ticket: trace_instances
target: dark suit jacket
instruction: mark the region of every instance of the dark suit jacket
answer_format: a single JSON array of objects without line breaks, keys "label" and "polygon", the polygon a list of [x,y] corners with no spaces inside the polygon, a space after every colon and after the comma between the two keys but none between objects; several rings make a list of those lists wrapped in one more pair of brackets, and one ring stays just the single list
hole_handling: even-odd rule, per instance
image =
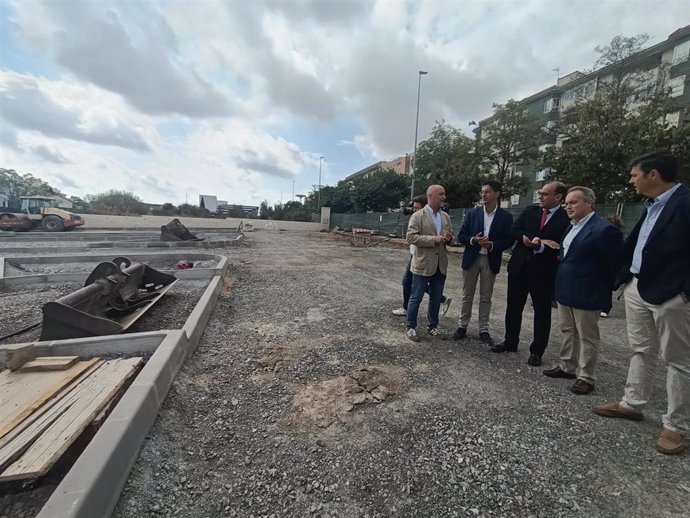
[{"label": "dark suit jacket", "polygon": [[[661,304],[683,292],[690,298],[690,191],[682,184],[666,203],[649,236],[642,252],[641,269],[638,278],[638,290],[642,299],[651,304]],[[623,251],[623,264],[616,283],[616,287],[628,282],[631,278],[630,267],[642,224],[647,214],[645,210],[640,219],[626,240]]]},{"label": "dark suit jacket", "polygon": [[584,310],[610,311],[612,304],[612,288],[622,262],[623,235],[621,231],[595,213],[574,238],[568,249],[567,255],[563,256],[563,249],[560,250],[560,260],[556,274],[555,297],[560,304]]},{"label": "dark suit jacket", "polygon": [[[511,232],[513,221],[512,215],[498,206],[491,225],[488,236],[493,243],[493,248],[488,254],[488,260],[491,271],[495,274],[499,274],[502,257],[502,252],[512,247],[514,242]],[[482,246],[475,244],[470,244],[471,238],[484,231],[484,207],[477,207],[467,213],[458,236],[458,241],[465,245],[462,262],[462,269],[469,269],[478,257]]]},{"label": "dark suit jacket", "polygon": [[527,248],[522,241],[522,236],[526,235],[530,240],[536,237],[552,240],[559,243],[568,227],[570,221],[564,209],[559,207],[551,217],[543,229],[539,228],[543,211],[537,204],[524,209],[513,225],[511,231],[516,244],[507,268],[510,274],[520,274],[528,264],[541,272],[543,281],[553,283],[558,259],[558,251],[547,247],[539,254],[535,254],[532,249]]}]

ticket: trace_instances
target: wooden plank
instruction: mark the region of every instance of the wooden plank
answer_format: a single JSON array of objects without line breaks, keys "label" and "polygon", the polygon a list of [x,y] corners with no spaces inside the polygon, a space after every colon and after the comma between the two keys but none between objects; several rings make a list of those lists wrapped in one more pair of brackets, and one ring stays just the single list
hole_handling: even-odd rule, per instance
[{"label": "wooden plank", "polygon": [[33,360],[26,363],[21,367],[20,372],[42,371],[61,370],[65,370],[75,364],[79,360],[79,356],[62,356],[58,357],[38,357]]},{"label": "wooden plank", "polygon": [[5,366],[11,370],[16,370],[22,367],[25,363],[34,359],[35,355],[35,349],[33,344],[29,344],[21,347],[16,347],[6,350],[5,355]]},{"label": "wooden plank", "polygon": [[[81,397],[83,389],[79,383],[71,383],[65,387],[55,396],[26,418],[0,440],[0,472],[21,456],[36,439],[70,406]],[[91,365],[83,374],[84,379],[101,367],[104,362],[100,360]]]},{"label": "wooden plank", "polygon": [[78,390],[80,397],[72,404],[33,442],[20,458],[3,471],[0,477],[0,481],[34,478],[44,475],[84,430],[119,389],[136,370],[141,362],[142,358],[131,358],[107,361],[89,376],[80,381]]},{"label": "wooden plank", "polygon": [[78,363],[65,371],[39,372],[22,373],[18,371],[14,372],[7,370],[0,372],[0,438],[3,437],[19,423],[57,393],[61,389],[76,379],[93,364],[100,360],[97,358]]}]

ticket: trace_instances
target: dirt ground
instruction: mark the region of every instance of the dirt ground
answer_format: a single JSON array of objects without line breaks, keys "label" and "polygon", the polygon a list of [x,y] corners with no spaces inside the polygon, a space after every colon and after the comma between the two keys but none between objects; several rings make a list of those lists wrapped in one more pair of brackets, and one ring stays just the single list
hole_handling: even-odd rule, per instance
[{"label": "dirt ground", "polygon": [[[322,234],[278,233],[263,231],[248,235],[247,246],[230,250],[232,285],[219,301],[199,347],[180,372],[131,473],[114,515],[120,518],[149,516],[206,517],[336,516],[341,517],[427,516],[604,517],[687,517],[690,499],[690,465],[687,454],[667,458],[653,449],[665,403],[665,378],[660,368],[655,380],[655,397],[643,423],[598,418],[589,410],[594,403],[620,398],[629,359],[622,302],[617,302],[609,319],[601,321],[603,344],[596,392],[586,397],[569,393],[569,381],[548,379],[526,363],[531,314],[527,309],[519,354],[492,354],[476,339],[476,312],[466,340],[431,339],[424,332],[426,303],[420,313],[421,343],[406,340],[403,320],[390,312],[401,305],[400,280],[408,257],[404,248],[356,248]],[[455,300],[441,327],[449,337],[456,325],[460,294],[460,258],[453,256],[445,292]],[[494,337],[502,337],[507,274],[503,271],[496,283],[492,321]],[[556,316],[544,367],[551,367],[559,349]]]}]

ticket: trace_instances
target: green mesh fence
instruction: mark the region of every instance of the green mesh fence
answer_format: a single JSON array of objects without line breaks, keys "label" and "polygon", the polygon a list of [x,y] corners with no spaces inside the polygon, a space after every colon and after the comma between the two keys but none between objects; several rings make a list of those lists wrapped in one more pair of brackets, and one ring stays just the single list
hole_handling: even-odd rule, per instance
[{"label": "green mesh fence", "polygon": [[[365,228],[371,230],[375,230],[384,235],[393,235],[397,237],[405,237],[409,216],[396,212],[386,213],[357,213],[349,214],[337,213],[331,214],[330,228],[338,227],[343,230],[350,230],[354,228]],[[597,205],[596,210],[599,215],[616,214],[623,220],[624,226],[623,230],[626,235],[630,232],[641,215],[643,207],[642,203],[632,203],[628,204],[613,204]],[[467,212],[472,209],[467,209],[451,209],[449,213],[452,223],[453,232],[456,239]],[[525,207],[521,208],[509,208],[505,209],[516,219]]]}]

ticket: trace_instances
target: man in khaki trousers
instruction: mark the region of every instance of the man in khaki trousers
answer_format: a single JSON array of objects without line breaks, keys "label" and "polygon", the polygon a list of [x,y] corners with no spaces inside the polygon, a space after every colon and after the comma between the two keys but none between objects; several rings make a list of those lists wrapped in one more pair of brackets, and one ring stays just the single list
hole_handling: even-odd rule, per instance
[{"label": "man in khaki trousers", "polygon": [[595,194],[590,188],[577,186],[570,189],[565,199],[566,209],[571,225],[562,241],[555,284],[555,292],[562,335],[561,361],[558,366],[543,371],[543,375],[554,378],[577,379],[570,390],[577,395],[587,394],[594,390],[596,365],[600,346],[598,322],[602,311],[610,311],[612,303],[612,288],[621,264],[623,236],[620,230],[594,212]]},{"label": "man in khaki trousers", "polygon": [[627,319],[628,339],[633,352],[622,401],[594,406],[593,411],[598,415],[639,421],[643,419],[643,410],[651,395],[651,386],[657,357],[660,353],[667,369],[667,413],[662,416],[663,427],[655,447],[664,454],[679,454],[687,448],[687,435],[690,429],[690,190],[678,181],[678,163],[670,152],[655,152],[637,158],[631,163],[630,182],[639,193],[649,198],[645,204],[646,210],[625,242],[623,256],[624,265],[617,283],[626,285],[624,293]]}]

